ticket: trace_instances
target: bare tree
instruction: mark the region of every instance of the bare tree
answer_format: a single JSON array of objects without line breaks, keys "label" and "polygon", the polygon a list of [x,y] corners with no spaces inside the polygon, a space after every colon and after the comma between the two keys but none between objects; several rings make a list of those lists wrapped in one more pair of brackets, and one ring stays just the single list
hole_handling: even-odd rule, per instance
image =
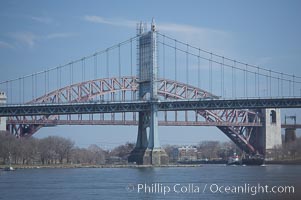
[{"label": "bare tree", "polygon": [[163,147],[165,150],[165,151],[167,154],[169,158],[169,162],[172,163],[173,163],[177,162],[178,158],[178,151],[177,153],[178,146],[176,145],[166,145]]},{"label": "bare tree", "polygon": [[136,144],[127,142],[125,145],[121,145],[115,148],[110,152],[110,156],[115,156],[119,157],[124,160],[127,161],[127,159],[133,149],[134,149],[135,145]]},{"label": "bare tree", "polygon": [[98,146],[94,144],[88,147],[88,149],[91,153],[93,158],[93,163],[96,164],[105,164],[106,160],[106,155],[107,153],[102,149]]}]

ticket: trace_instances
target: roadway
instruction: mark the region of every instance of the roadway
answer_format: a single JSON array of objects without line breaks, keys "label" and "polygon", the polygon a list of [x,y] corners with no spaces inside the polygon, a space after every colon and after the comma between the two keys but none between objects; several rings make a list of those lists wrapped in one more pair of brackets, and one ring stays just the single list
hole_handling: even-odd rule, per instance
[{"label": "roadway", "polygon": [[0,105],[0,116],[22,116],[45,115],[54,115],[79,114],[108,113],[135,112],[150,111],[151,106],[156,106],[158,111],[173,111],[196,110],[210,110],[233,109],[253,109],[276,108],[301,108],[301,98],[271,98],[269,99],[232,99],[228,100],[218,99],[185,100],[143,101],[117,102],[95,102],[73,103],[60,103],[18,104],[12,105],[6,104]]}]

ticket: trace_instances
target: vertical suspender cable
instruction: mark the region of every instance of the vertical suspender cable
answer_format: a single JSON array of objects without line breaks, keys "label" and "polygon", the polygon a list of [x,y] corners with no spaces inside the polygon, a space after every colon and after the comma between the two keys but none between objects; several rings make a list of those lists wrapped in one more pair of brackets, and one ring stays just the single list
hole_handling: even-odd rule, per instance
[{"label": "vertical suspender cable", "polygon": [[259,65],[257,68],[257,92],[258,98],[260,95],[260,78],[259,69]]},{"label": "vertical suspender cable", "polygon": [[35,98],[39,97],[38,96],[37,91],[38,84],[37,77],[39,75],[35,74]]},{"label": "vertical suspender cable", "polygon": [[133,61],[132,56],[132,38],[130,41],[131,47],[130,54],[130,58],[131,72],[131,76],[133,76],[133,64],[132,59]]},{"label": "vertical suspender cable", "polygon": [[175,45],[174,49],[175,53],[174,51],[175,61],[175,81],[177,81],[177,51],[176,53],[177,49],[177,40],[173,40],[175,41]]},{"label": "vertical suspender cable", "polygon": [[85,76],[85,56],[82,60],[82,78],[83,80],[81,81],[85,81],[86,77]]},{"label": "vertical suspender cable", "polygon": [[232,85],[231,83],[232,87],[232,98],[234,98],[234,63],[231,67],[232,71],[231,69],[232,73],[232,77],[231,75],[232,81]]},{"label": "vertical suspender cable", "polygon": [[235,71],[236,64],[236,60],[234,60],[234,63],[232,69],[232,98],[235,98],[236,94],[236,69]]},{"label": "vertical suspender cable", "polygon": [[257,82],[256,78],[257,80],[256,76],[256,72],[255,70],[254,75],[255,86],[254,89],[254,97],[258,96],[257,95],[256,93],[257,89]]},{"label": "vertical suspender cable", "polygon": [[59,86],[59,67],[57,67],[56,70],[57,74],[56,72],[57,76],[56,74],[57,78],[56,76],[57,82],[57,87],[56,87],[58,90]]},{"label": "vertical suspender cable", "polygon": [[209,90],[211,94],[212,92],[212,53],[210,53],[209,66]]},{"label": "vertical suspender cable", "polygon": [[246,69],[243,69],[244,76],[243,77],[243,94],[245,98],[246,96]]},{"label": "vertical suspender cable", "polygon": [[283,73],[281,73],[281,95],[283,98]]},{"label": "vertical suspender cable", "polygon": [[74,77],[73,73],[74,69],[73,68],[73,62],[70,63],[71,69],[71,84],[73,84],[73,75]]},{"label": "vertical suspender cable", "polygon": [[295,81],[295,75],[293,73],[293,88],[292,91],[293,89],[292,93],[294,97],[296,95],[294,95]]},{"label": "vertical suspender cable", "polygon": [[188,61],[188,54],[189,46],[190,45],[186,44],[187,47],[186,52],[186,82],[187,86],[189,82],[189,77],[188,64],[189,64]]},{"label": "vertical suspender cable", "polygon": [[289,80],[289,96],[291,96],[291,80]]},{"label": "vertical suspender cable", "polygon": [[13,103],[13,94],[12,90],[13,86],[13,81],[10,81],[10,95],[11,103]]},{"label": "vertical suspender cable", "polygon": [[44,73],[44,95],[48,94],[47,93],[47,69]]},{"label": "vertical suspender cable", "polygon": [[32,73],[31,77],[32,75],[32,101],[34,98],[34,77]]},{"label": "vertical suspender cable", "polygon": [[277,77],[278,81],[278,98],[280,95],[280,84],[279,73],[278,75],[278,79]]},{"label": "vertical suspender cable", "polygon": [[221,98],[223,95],[222,93],[223,93],[222,89],[223,91],[222,86],[223,88],[222,83],[222,62],[220,65],[220,81],[221,83],[220,88],[221,92],[220,94]]},{"label": "vertical suspender cable", "polygon": [[246,88],[246,97],[248,97],[248,64],[246,64],[246,84],[245,82]]},{"label": "vertical suspender cable", "polygon": [[[121,76],[121,58],[120,47],[120,43],[118,46],[118,72],[119,74],[118,75],[120,80]],[[121,100],[122,96],[122,92],[119,92],[119,100]]]},{"label": "vertical suspender cable", "polygon": [[59,82],[59,88],[63,87],[62,86],[62,66],[60,66],[59,71],[59,79],[60,77]]},{"label": "vertical suspender cable", "polygon": [[226,96],[225,95],[225,60],[223,56],[222,70],[222,97]]},{"label": "vertical suspender cable", "polygon": [[[174,49],[175,65],[175,81],[177,81],[177,40],[174,40],[175,44]],[[175,113],[175,121],[177,121],[177,115],[178,115],[176,110]],[[176,89],[175,92],[176,94]]]},{"label": "vertical suspender cable", "polygon": [[270,79],[270,97],[272,97],[272,72],[273,71],[269,70],[270,74],[269,73]]},{"label": "vertical suspender cable", "polygon": [[72,83],[72,77],[71,79],[72,76],[71,69],[72,71],[71,67],[72,69],[71,64],[71,63],[68,64],[69,68],[69,85],[73,84]]},{"label": "vertical suspender cable", "polygon": [[106,52],[106,75],[108,79],[109,77],[109,49],[107,49]]},{"label": "vertical suspender cable", "polygon": [[198,88],[201,88],[201,84],[200,73],[200,49],[198,49]]},{"label": "vertical suspender cable", "polygon": [[266,92],[265,96],[267,97],[269,94],[269,77],[270,76],[266,75]]},{"label": "vertical suspender cable", "polygon": [[118,44],[118,71],[119,75],[118,73],[120,79],[121,76],[121,57],[120,48],[120,44]]},{"label": "vertical suspender cable", "polygon": [[7,80],[5,86],[6,84],[6,94],[9,99],[10,104],[11,102],[11,97],[9,97],[10,93],[9,91],[9,87],[8,84],[9,86],[8,82],[9,83]]},{"label": "vertical suspender cable", "polygon": [[25,103],[25,90],[24,92],[25,88],[25,77],[23,77],[22,80],[22,102]]},{"label": "vertical suspender cable", "polygon": [[163,35],[163,77],[165,80],[165,35]]},{"label": "vertical suspender cable", "polygon": [[223,97],[224,96],[223,93],[223,62],[222,64],[221,62],[220,67],[221,73],[220,71],[221,75],[220,79],[221,83],[221,91],[220,96]]},{"label": "vertical suspender cable", "polygon": [[49,90],[49,75],[50,71],[48,69],[47,71],[47,93]]},{"label": "vertical suspender cable", "polygon": [[[107,49],[106,52],[106,75],[108,79],[109,77],[109,49]],[[107,99],[109,102],[110,98],[110,94],[107,95]]]},{"label": "vertical suspender cable", "polygon": [[96,80],[98,76],[97,67],[97,55],[99,54],[95,53],[94,56],[94,80]]},{"label": "vertical suspender cable", "polygon": [[7,80],[6,83],[6,93],[7,99],[9,94],[8,82]]},{"label": "vertical suspender cable", "polygon": [[255,70],[254,75],[254,80],[255,84],[254,91],[254,97],[258,96],[257,95],[256,91],[257,93],[257,75]]},{"label": "vertical suspender cable", "polygon": [[21,78],[19,78],[19,103],[22,103],[22,89],[21,91],[22,86],[21,82]]}]

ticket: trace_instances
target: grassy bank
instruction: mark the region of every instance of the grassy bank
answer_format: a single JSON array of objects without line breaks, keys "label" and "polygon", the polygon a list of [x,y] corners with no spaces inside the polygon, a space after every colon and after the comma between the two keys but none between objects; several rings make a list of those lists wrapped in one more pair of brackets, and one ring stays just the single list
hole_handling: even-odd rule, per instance
[{"label": "grassy bank", "polygon": [[291,165],[301,165],[301,159],[298,159],[294,160],[277,160],[265,161],[265,164],[276,164]]}]

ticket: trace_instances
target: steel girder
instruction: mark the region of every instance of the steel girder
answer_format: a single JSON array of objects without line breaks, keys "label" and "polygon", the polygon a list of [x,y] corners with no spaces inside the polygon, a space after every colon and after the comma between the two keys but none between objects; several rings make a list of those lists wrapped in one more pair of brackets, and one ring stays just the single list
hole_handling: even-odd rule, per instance
[{"label": "steel girder", "polygon": [[[245,127],[251,127],[261,126],[259,113],[255,111],[238,109],[216,110],[200,110],[198,105],[213,101],[212,100],[206,101],[203,99],[217,99],[217,96],[195,87],[170,80],[164,80],[160,79],[158,83],[158,92],[163,101],[160,104],[164,109],[169,110],[171,102],[163,102],[165,100],[186,99],[179,102],[180,106],[176,105],[173,109],[177,108],[183,111],[183,104],[187,104],[187,99],[192,99],[189,103],[195,103],[198,107],[194,107],[196,112],[196,118],[195,122],[185,116],[185,121],[179,121],[177,118],[178,111],[175,111],[175,119],[169,122],[166,117],[158,124],[163,125],[203,125],[207,124],[216,126],[244,150],[248,152],[255,152],[254,148],[249,144],[250,132],[247,132]],[[136,100],[136,95],[139,85],[136,77],[123,77],[119,78],[112,78],[93,80],[71,85],[49,93],[30,102],[27,104],[46,103],[78,103],[84,107],[87,105],[80,102],[90,102],[89,105],[94,104],[94,100],[104,103],[105,97],[109,101],[116,101],[115,93],[119,93],[119,100],[123,102]],[[81,119],[83,115],[79,114],[77,120],[68,119],[61,121],[59,115],[49,115],[19,116],[9,117],[8,122],[7,129],[18,136],[29,136],[36,132],[40,127],[64,124],[84,124],[85,120]],[[114,124],[135,125],[137,122],[134,111],[132,120],[126,120],[123,113],[122,121],[115,119],[114,114],[111,114],[111,119],[106,121],[105,119],[97,120],[89,120],[88,124],[93,124],[93,121],[97,124]],[[139,108],[135,107],[135,111],[139,111],[139,109],[144,109],[148,106],[148,102],[140,102]],[[198,121],[198,116],[202,116],[205,120],[204,122]],[[110,109],[115,109],[108,105],[107,109],[108,113]],[[81,110],[75,110],[74,113],[80,113]],[[164,117],[168,112],[164,111]],[[214,105],[218,100],[214,100]],[[184,111],[186,116],[188,111]],[[129,106],[126,102],[124,105]],[[95,112],[101,111],[97,109]]]},{"label": "steel girder", "polygon": [[[150,105],[156,105],[159,111],[174,111],[197,110],[237,109],[247,109],[249,104],[248,101],[253,101],[251,109],[276,108],[286,108],[286,106],[293,108],[301,107],[301,99],[292,99],[293,103],[288,104],[293,106],[289,106],[286,102],[290,100],[282,99],[273,99],[270,101],[266,100],[263,102],[271,102],[264,104],[267,106],[262,106],[261,100],[250,100],[246,99],[242,100],[188,100],[181,101],[177,100],[160,101],[147,101],[115,102],[98,102],[76,103],[52,103],[16,105],[8,105],[0,106],[0,116],[19,116],[42,115],[64,115],[81,113],[82,114],[105,113],[137,112],[145,111],[149,111]],[[281,101],[285,104],[277,104],[281,106],[275,106],[274,101]]]}]

